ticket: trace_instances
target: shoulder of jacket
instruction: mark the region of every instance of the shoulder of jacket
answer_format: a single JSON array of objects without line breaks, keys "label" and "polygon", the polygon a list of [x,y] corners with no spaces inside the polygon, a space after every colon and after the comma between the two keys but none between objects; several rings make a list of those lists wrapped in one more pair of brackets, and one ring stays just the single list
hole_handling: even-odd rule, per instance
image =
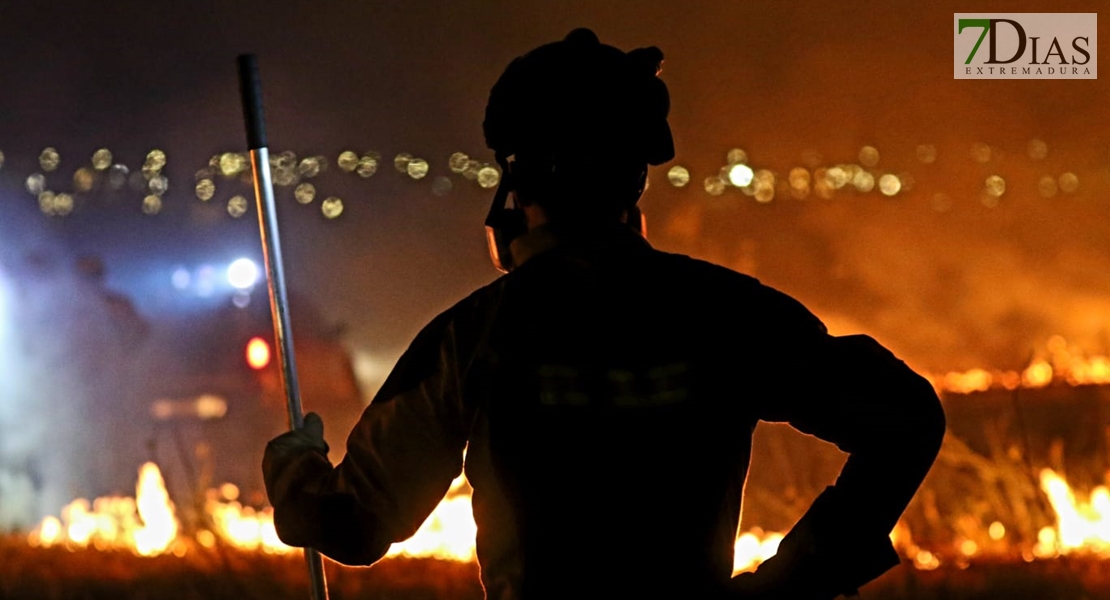
[{"label": "shoulder of jacket", "polygon": [[724,283],[731,283],[735,285],[755,287],[763,287],[762,283],[756,278],[725,266],[702,259],[695,258],[688,255],[653,249],[653,253],[657,260],[674,268],[698,276],[717,279]]}]

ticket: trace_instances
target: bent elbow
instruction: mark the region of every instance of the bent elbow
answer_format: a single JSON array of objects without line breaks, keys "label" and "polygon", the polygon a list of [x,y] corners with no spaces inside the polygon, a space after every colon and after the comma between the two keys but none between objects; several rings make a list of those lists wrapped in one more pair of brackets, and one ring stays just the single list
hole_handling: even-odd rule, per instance
[{"label": "bent elbow", "polygon": [[914,373],[913,382],[908,394],[910,407],[907,421],[911,429],[908,433],[922,455],[931,464],[938,454],[943,441],[947,426],[946,418],[940,398],[931,384],[923,377]]}]

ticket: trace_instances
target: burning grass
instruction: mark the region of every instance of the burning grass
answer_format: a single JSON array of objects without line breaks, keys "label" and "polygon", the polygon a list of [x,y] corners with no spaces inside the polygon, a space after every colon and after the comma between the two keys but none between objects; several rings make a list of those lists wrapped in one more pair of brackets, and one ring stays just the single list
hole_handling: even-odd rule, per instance
[{"label": "burning grass", "polygon": [[[865,598],[913,599],[1046,598],[1110,598],[1110,575],[1102,573],[1110,560],[1110,430],[1105,430],[1103,415],[1110,414],[1110,386],[1068,385],[1062,381],[1036,388],[996,388],[967,395],[947,394],[944,399],[951,426],[935,466],[891,537],[905,560],[902,566],[863,589]],[[180,520],[157,466],[150,462],[140,469],[135,496],[73,501],[58,518],[48,517],[32,533],[0,539],[0,599],[81,598],[305,598],[309,592],[300,552],[282,545],[275,535],[270,509],[241,504],[237,487],[227,483],[202,495],[192,519]],[[368,570],[327,563],[333,598],[481,598],[473,547],[475,527],[470,512],[470,487],[460,475],[436,511],[413,538],[392,548],[387,558]],[[827,445],[782,426],[760,426],[745,496],[743,532],[736,541],[736,571],[750,570],[775,552],[781,536],[839,470],[844,457]],[[1075,419],[1081,414],[1099,418]]]}]

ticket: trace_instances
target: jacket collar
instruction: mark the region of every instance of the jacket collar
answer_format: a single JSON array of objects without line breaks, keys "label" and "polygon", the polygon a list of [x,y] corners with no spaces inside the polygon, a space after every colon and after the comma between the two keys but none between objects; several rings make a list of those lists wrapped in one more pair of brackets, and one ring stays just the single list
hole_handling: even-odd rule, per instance
[{"label": "jacket collar", "polygon": [[615,223],[589,227],[566,228],[546,224],[532,229],[527,233],[515,239],[510,245],[514,261],[518,267],[534,257],[556,249],[576,250],[591,254],[609,254],[622,251],[652,249],[647,240],[622,223]]}]

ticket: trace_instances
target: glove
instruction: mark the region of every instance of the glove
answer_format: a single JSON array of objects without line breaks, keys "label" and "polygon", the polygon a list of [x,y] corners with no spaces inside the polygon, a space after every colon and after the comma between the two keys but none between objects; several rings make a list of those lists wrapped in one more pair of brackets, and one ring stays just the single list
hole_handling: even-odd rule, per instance
[{"label": "glove", "polygon": [[313,513],[313,504],[305,499],[311,497],[310,487],[332,468],[327,456],[328,447],[323,437],[323,422],[317,413],[307,413],[302,428],[281,434],[269,442],[265,451],[262,468],[264,482],[269,500],[274,509],[274,522],[279,538],[288,545],[301,547],[311,545],[318,516]]},{"label": "glove", "polygon": [[319,451],[327,455],[329,448],[323,437],[324,425],[319,415],[311,411],[304,416],[302,428],[282,433],[267,444],[266,455],[275,458],[290,456],[294,457],[308,451]]}]

